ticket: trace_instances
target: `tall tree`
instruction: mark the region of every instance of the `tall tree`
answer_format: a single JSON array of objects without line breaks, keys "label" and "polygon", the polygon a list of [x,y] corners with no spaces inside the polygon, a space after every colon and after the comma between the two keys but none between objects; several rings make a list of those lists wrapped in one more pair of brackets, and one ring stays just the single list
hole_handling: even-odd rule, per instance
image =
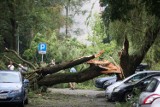
[{"label": "tall tree", "polygon": [[101,6],[105,6],[105,9],[102,16],[107,27],[109,27],[110,31],[109,31],[112,37],[117,40],[117,43],[121,43],[122,46],[122,40],[126,40],[124,42],[124,46],[122,50],[119,55],[120,55],[120,64],[125,73],[126,76],[133,74],[136,69],[136,68],[142,61],[152,45],[153,45],[156,39],[159,39],[160,33],[160,16],[158,13],[160,10],[159,8],[157,8],[160,4],[159,0],[100,0]]},{"label": "tall tree", "polygon": [[64,18],[61,12],[64,6],[60,5],[60,1],[56,0],[50,0],[46,1],[42,0],[34,1],[36,0],[30,0],[28,1],[24,0],[18,1],[20,0],[3,0],[5,1],[0,1],[0,6],[1,10],[0,15],[1,22],[0,27],[1,30],[0,31],[4,41],[4,44],[3,44],[1,49],[4,49],[4,47],[7,47],[11,49],[17,50],[18,46],[18,44],[22,45],[20,46],[22,51],[21,53],[23,53],[24,50],[29,47],[30,41],[34,35],[38,32],[44,32],[49,29],[58,31],[60,28],[60,27],[64,25],[64,21],[63,23]]}]

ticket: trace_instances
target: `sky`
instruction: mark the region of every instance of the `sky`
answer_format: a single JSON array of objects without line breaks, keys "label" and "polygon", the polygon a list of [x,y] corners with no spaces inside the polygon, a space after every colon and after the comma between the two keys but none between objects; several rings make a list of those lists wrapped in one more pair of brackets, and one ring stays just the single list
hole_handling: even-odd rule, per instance
[{"label": "sky", "polygon": [[[70,34],[73,36],[71,37],[74,37],[78,39],[78,41],[83,42],[81,43],[87,44],[89,43],[87,39],[88,36],[91,35],[92,35],[91,27],[86,24],[87,17],[91,14],[91,17],[89,18],[94,17],[92,16],[96,13],[98,13],[102,10],[101,9],[99,5],[99,0],[89,0],[82,6],[81,10],[85,10],[87,11],[84,15],[80,14],[81,15],[75,15],[73,19],[74,20],[74,24],[68,29]],[[80,29],[80,33],[77,35],[73,32],[77,31],[77,29]],[[61,32],[65,32],[65,28],[63,28],[62,27]],[[93,5],[93,9],[92,7]]]},{"label": "sky", "polygon": [[[86,24],[87,18],[89,15],[90,13],[91,15],[91,17],[90,18],[94,16],[95,13],[99,13],[101,8],[100,8],[99,4],[99,0],[91,0],[89,1],[83,5],[82,10],[87,10],[87,13],[84,15],[79,15],[75,16],[74,20],[75,19],[78,23],[74,24],[72,27],[75,29],[79,28],[83,30],[82,31],[80,35],[79,35],[75,37],[79,39],[78,40],[86,44],[88,43],[87,38],[87,36],[92,35],[91,27],[90,26]],[[92,7],[93,5],[93,9]]]}]

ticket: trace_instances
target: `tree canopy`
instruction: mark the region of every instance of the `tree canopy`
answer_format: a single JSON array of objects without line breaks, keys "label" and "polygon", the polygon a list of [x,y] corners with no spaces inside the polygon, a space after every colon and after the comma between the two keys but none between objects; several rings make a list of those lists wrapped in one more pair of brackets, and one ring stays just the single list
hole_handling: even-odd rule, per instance
[{"label": "tree canopy", "polygon": [[[160,6],[159,0],[100,0],[100,4],[106,8],[102,14],[103,19],[105,24],[108,29],[107,31],[112,38],[112,39],[116,40],[118,44],[122,47],[122,40],[123,42],[125,37],[126,38],[124,43],[124,47],[121,54],[120,63],[122,67],[126,74],[127,75],[133,74],[137,66],[142,62],[150,48],[155,44],[156,44],[156,39],[159,39],[160,33],[160,23],[159,25],[160,19],[159,13],[160,9],[156,6]],[[125,44],[126,43],[127,40],[129,44]]]}]

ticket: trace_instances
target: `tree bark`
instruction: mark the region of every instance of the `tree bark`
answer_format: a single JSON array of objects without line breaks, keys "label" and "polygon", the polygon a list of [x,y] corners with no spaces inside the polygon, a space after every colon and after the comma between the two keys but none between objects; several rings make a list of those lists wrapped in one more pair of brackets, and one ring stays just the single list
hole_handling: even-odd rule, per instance
[{"label": "tree bark", "polygon": [[17,40],[16,42],[17,38],[16,40],[16,34],[18,26],[18,24],[16,20],[16,15],[15,10],[16,12],[14,1],[10,0],[12,1],[8,1],[8,6],[10,13],[11,17],[10,15],[11,30],[11,41],[10,48],[14,50],[18,49],[17,48]]},{"label": "tree bark", "polygon": [[152,26],[146,30],[145,38],[143,43],[140,44],[142,45],[138,48],[140,48],[138,52],[131,55],[130,56],[128,52],[129,48],[129,42],[127,38],[125,38],[124,47],[121,52],[120,55],[120,65],[122,68],[126,77],[135,73],[136,67],[141,63],[145,56],[148,51],[155,41],[158,36],[159,34],[160,36],[160,23],[158,23],[159,21],[158,22],[153,25],[155,26]]},{"label": "tree bark", "polygon": [[103,54],[104,51],[99,52],[98,54],[82,57],[68,62],[64,62],[60,64],[57,65],[44,67],[36,70],[34,71],[39,74],[44,75],[55,73],[61,70],[73,67],[74,66],[84,63],[90,60],[100,56],[102,54]]},{"label": "tree bark", "polygon": [[38,82],[39,85],[42,86],[51,86],[56,84],[63,83],[73,82],[80,83],[94,78],[100,75],[102,75],[101,71],[104,70],[98,66],[90,66],[89,68],[80,72],[76,73],[64,73],[58,74],[60,73],[56,74],[53,74],[45,76],[44,78],[39,81]]}]

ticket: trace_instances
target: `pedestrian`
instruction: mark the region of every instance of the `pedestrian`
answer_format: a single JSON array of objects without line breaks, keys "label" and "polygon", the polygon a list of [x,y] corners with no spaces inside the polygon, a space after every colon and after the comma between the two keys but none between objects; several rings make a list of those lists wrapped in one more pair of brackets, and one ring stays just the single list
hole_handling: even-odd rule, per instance
[{"label": "pedestrian", "polygon": [[55,64],[55,59],[52,59],[50,63],[47,65],[51,67],[55,65],[56,63]]},{"label": "pedestrian", "polygon": [[[74,82],[69,82],[70,89],[74,90],[75,88],[76,83]],[[77,72],[75,68],[73,66],[70,70],[71,73],[76,73]]]},{"label": "pedestrian", "polygon": [[27,72],[28,71],[28,67],[27,64],[24,64],[23,68],[23,72]]},{"label": "pedestrian", "polygon": [[14,66],[12,61],[10,61],[8,67],[9,70],[14,70],[15,67]]},{"label": "pedestrian", "polygon": [[22,72],[22,68],[23,68],[22,64],[18,64],[18,71]]},{"label": "pedestrian", "polygon": [[28,68],[26,64],[22,65],[23,64],[17,64],[19,65],[18,70],[21,72],[25,72],[29,69]]},{"label": "pedestrian", "polygon": [[51,61],[51,65],[55,65],[55,59],[54,59],[52,60]]}]

